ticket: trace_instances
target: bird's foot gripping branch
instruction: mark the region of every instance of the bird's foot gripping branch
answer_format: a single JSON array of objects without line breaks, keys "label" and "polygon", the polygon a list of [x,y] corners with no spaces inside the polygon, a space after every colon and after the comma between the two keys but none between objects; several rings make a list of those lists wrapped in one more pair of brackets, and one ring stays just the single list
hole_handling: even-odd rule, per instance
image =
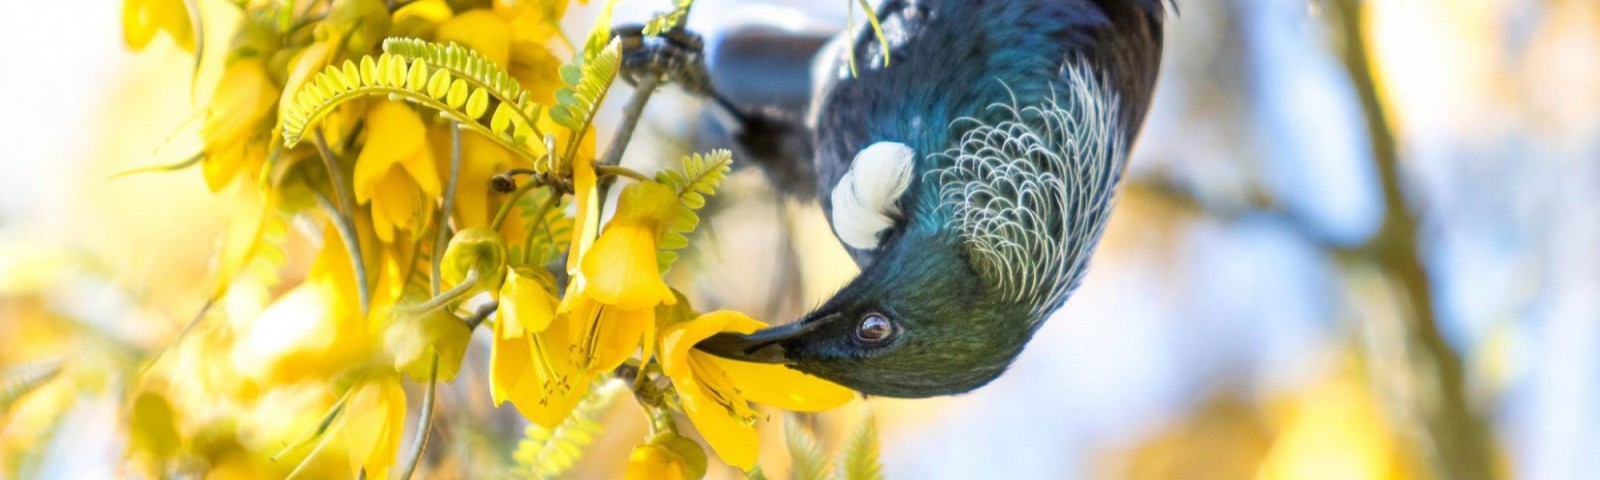
[{"label": "bird's foot gripping branch", "polygon": [[[650,433],[628,461],[629,475],[699,477],[707,459],[699,444],[680,435],[674,418],[687,418],[718,458],[748,472],[757,465],[756,403],[800,412],[831,409],[853,398],[845,388],[785,368],[718,358],[693,349],[698,341],[723,332],[750,333],[764,325],[736,311],[698,312],[662,278],[699,222],[696,211],[716,189],[732,162],[726,150],[687,156],[676,166],[650,176],[616,164],[651,87],[638,88],[614,141],[597,156],[594,118],[620,71],[621,48],[609,35],[610,2],[584,43],[574,45],[557,28],[567,2],[481,2],[338,0],[332,2],[240,1],[241,17],[214,94],[204,108],[200,164],[210,189],[240,200],[220,250],[210,304],[228,306],[201,314],[174,345],[170,362],[150,369],[141,388],[154,405],[178,405],[162,417],[135,418],[132,428],[175,433],[174,448],[150,447],[158,475],[188,454],[216,467],[237,459],[294,477],[410,475],[416,471],[431,430],[437,383],[456,380],[475,328],[488,324],[488,402],[507,404],[557,437],[566,425],[592,421],[596,401],[625,379],[650,422]],[[126,26],[139,47],[162,30],[192,41],[203,30],[183,2],[130,1]],[[290,221],[324,234],[304,279],[280,286]],[[295,421],[224,420],[207,412],[234,403],[256,409],[288,406]],[[424,386],[415,436],[406,443],[406,376]],[[546,458],[535,448],[516,456],[536,468],[560,471],[571,459]],[[676,29],[690,1],[646,26],[647,35]],[[601,218],[606,189],[621,189],[609,221]],[[262,299],[254,309],[237,292],[249,292]],[[571,456],[560,446],[543,450]]]}]

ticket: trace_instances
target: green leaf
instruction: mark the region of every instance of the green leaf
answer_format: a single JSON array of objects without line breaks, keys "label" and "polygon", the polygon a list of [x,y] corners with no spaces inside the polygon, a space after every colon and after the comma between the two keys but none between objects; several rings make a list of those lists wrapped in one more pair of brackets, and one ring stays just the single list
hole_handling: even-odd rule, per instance
[{"label": "green leaf", "polygon": [[[469,92],[466,82],[456,79],[451,84],[446,95],[446,102],[452,109],[460,109],[465,106]],[[468,116],[474,118],[477,116],[468,114]]]},{"label": "green leaf", "polygon": [[792,473],[791,478],[795,480],[830,480],[829,465],[822,453],[820,443],[797,421],[798,415],[791,414],[784,417],[784,438],[790,455],[792,466]]},{"label": "green leaf", "polygon": [[672,29],[681,23],[683,19],[687,14],[694,0],[678,0],[673,10],[655,17],[646,24],[643,30],[643,35],[653,36],[657,36]]},{"label": "green leaf", "polygon": [[572,64],[565,64],[560,67],[559,72],[560,78],[566,85],[575,86],[580,82],[582,75],[582,69],[576,65]]},{"label": "green leaf", "polygon": [[880,458],[881,450],[879,439],[879,431],[872,415],[869,413],[864,415],[856,433],[847,448],[843,453],[840,462],[839,471],[841,480],[884,480]]},{"label": "green leaf", "polygon": [[[560,124],[569,128],[573,134],[563,158],[571,158],[597,114],[598,109],[620,69],[620,46],[616,41],[612,41],[601,48],[581,64],[581,74],[576,84],[570,89],[557,90],[558,105],[551,110],[551,117]],[[609,9],[613,1],[606,6]],[[570,94],[562,93],[570,90]]]},{"label": "green leaf", "polygon": [[430,77],[427,83],[427,94],[434,99],[442,99],[448,94],[450,83],[450,76],[445,70],[436,70]]},{"label": "green leaf", "polygon": [[584,46],[582,63],[586,66],[602,54],[602,50],[608,49],[608,43],[610,39],[612,13],[620,0],[608,0],[597,17],[594,26],[591,30]]},{"label": "green leaf", "polygon": [[501,102],[515,106],[518,110],[527,109],[526,93],[508,71],[472,49],[453,43],[445,45],[413,38],[398,37],[386,39],[383,44],[384,52],[412,61],[425,61],[436,68],[450,72],[454,76],[463,80],[473,87],[485,89],[488,95]]},{"label": "green leaf", "polygon": [[[530,115],[537,115],[539,106],[530,104],[526,110],[510,107],[503,115],[510,117],[499,121],[512,125],[512,135],[503,135],[506,125],[500,125],[497,129],[483,123],[483,115],[491,103],[491,97],[502,105],[527,104],[525,92],[502,87],[497,94],[493,86],[503,70],[491,64],[479,65],[476,70],[457,73],[449,68],[456,61],[456,67],[476,65],[460,59],[477,55],[457,46],[454,54],[440,53],[441,64],[435,64],[424,55],[411,61],[396,54],[385,53],[373,60],[367,56],[358,64],[348,60],[343,66],[330,66],[303,85],[292,97],[294,101],[285,103],[282,127],[284,145],[292,147],[299,143],[312,124],[326,116],[341,104],[363,96],[384,96],[392,100],[406,101],[438,111],[442,116],[489,138],[502,146],[539,165],[539,157],[521,140],[526,138]],[[516,94],[509,102],[498,95]]]},{"label": "green leaf", "polygon": [[731,168],[732,159],[729,150],[715,150],[705,155],[695,154],[683,157],[680,168],[660,171],[656,176],[656,181],[671,187],[677,192],[680,205],[678,211],[660,240],[658,246],[658,266],[664,274],[678,257],[675,251],[686,247],[689,243],[686,234],[692,232],[699,224],[698,210],[704,207],[707,195],[713,195]]}]

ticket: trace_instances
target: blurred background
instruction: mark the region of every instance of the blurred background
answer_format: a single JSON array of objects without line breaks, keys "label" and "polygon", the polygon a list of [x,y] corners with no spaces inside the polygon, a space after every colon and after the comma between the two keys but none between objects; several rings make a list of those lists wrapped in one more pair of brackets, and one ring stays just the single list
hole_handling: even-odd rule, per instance
[{"label": "blurred background", "polygon": [[[1600,470],[1600,226],[1600,157],[1600,4],[1589,0],[1228,0],[1184,2],[1168,22],[1165,60],[1157,94],[1113,220],[1085,284],[1039,333],[1008,375],[971,395],[916,401],[880,399],[806,419],[829,445],[837,445],[868,408],[879,419],[888,478],[1329,479],[1472,478],[1586,479]],[[131,52],[122,45],[118,0],[0,3],[0,82],[8,112],[0,120],[0,359],[8,392],[38,382],[17,398],[0,396],[0,478],[102,478],[128,476],[123,457],[130,444],[125,390],[142,360],[172,339],[204,301],[210,255],[229,211],[195,170],[109,179],[117,170],[183,159],[199,145],[191,92],[209,92],[219,73],[213,66],[189,82],[189,54],[170,47]],[[669,282],[690,292],[702,310],[728,306],[777,323],[797,316],[855,274],[817,208],[774,196],[760,172],[744,168],[725,183],[688,261]],[[512,409],[493,409],[485,385],[486,348],[478,345],[457,383],[443,388],[431,478],[508,476],[524,423]],[[700,0],[687,24],[708,37],[713,65],[746,86],[799,80],[769,77],[714,46],[743,27],[819,36],[844,28],[846,2]],[[694,100],[674,92],[656,97],[626,162],[645,166],[717,140],[715,118],[699,114]],[[573,478],[612,478],[646,427],[629,402],[615,402],[593,452],[579,463]],[[773,478],[786,478],[788,460],[777,428],[763,433],[762,465]],[[289,234],[287,270],[303,274],[314,242]],[[670,2],[625,0],[618,21],[643,21]],[[569,31],[583,32],[594,18],[593,4],[568,16]],[[228,38],[223,22],[210,22],[208,38]],[[722,466],[712,478],[739,478]]]}]

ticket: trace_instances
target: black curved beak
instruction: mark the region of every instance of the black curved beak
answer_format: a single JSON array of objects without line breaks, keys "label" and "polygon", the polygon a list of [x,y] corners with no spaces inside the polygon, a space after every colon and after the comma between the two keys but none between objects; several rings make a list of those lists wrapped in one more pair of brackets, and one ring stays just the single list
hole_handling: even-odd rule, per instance
[{"label": "black curved beak", "polygon": [[745,334],[722,333],[703,340],[696,345],[697,349],[728,359],[750,362],[776,364],[792,363],[784,344],[793,339],[815,330],[824,325],[826,318],[802,321]]}]

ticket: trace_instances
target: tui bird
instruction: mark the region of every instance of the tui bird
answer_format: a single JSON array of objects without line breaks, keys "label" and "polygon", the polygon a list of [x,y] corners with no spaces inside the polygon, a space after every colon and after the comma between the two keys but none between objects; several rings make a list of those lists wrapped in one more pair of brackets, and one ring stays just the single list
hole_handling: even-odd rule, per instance
[{"label": "tui bird", "polygon": [[[1080,283],[1109,216],[1129,152],[1148,108],[1160,63],[1165,6],[1161,0],[886,0],[877,8],[886,43],[865,26],[845,32],[818,53],[812,64],[813,93],[803,121],[763,110],[747,111],[718,94],[699,57],[632,47],[624,60],[625,70],[670,63],[663,72],[692,92],[712,97],[730,114],[735,155],[761,164],[778,187],[800,193],[813,188],[836,233],[862,269],[859,275],[814,311],[795,322],[746,335],[722,334],[697,345],[706,352],[738,360],[782,364],[874,396],[921,397],[965,393],[993,381],[1007,369],[1046,318],[1061,306]],[[699,48],[698,38],[680,30],[666,37],[677,50]]]}]

